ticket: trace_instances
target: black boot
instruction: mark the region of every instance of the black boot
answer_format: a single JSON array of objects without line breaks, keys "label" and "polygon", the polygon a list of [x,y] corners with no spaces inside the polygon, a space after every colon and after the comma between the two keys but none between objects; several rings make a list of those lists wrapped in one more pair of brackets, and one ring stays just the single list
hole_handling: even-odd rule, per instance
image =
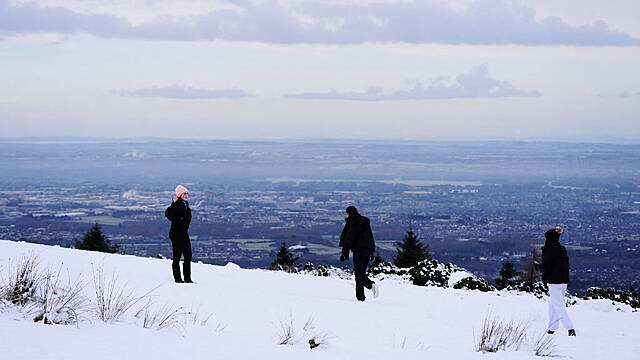
[{"label": "black boot", "polygon": [[576,333],[574,329],[569,329],[568,332],[568,336],[574,336],[575,338],[576,334]]},{"label": "black boot", "polygon": [[175,261],[175,259],[172,264],[172,271],[174,279],[176,283],[181,283],[183,282],[182,277],[180,272],[179,261]]},{"label": "black boot", "polygon": [[187,283],[191,283],[193,282],[191,278],[191,263],[190,259],[185,259],[183,263],[183,268],[184,282]]},{"label": "black boot", "polygon": [[547,333],[548,334],[552,335],[552,333],[553,335],[555,331],[551,330],[548,330]]}]

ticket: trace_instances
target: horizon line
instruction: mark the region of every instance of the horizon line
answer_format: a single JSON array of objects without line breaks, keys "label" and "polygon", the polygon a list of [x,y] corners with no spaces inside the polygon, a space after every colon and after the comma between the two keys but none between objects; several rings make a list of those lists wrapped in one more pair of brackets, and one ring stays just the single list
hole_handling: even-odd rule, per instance
[{"label": "horizon line", "polygon": [[549,138],[511,138],[507,137],[485,138],[461,137],[403,138],[349,138],[327,137],[296,137],[270,138],[266,137],[262,138],[257,137],[253,138],[249,137],[245,138],[236,137],[222,138],[184,138],[153,136],[35,136],[0,136],[0,142],[13,142],[46,141],[58,142],[69,141],[96,141],[100,142],[105,141],[219,141],[270,142],[276,141],[287,142],[296,142],[300,141],[319,142],[323,141],[332,142],[447,142],[502,142],[547,143],[571,143],[600,144],[625,145],[640,145],[640,139],[636,139],[612,136],[592,137],[570,138],[563,137]]}]

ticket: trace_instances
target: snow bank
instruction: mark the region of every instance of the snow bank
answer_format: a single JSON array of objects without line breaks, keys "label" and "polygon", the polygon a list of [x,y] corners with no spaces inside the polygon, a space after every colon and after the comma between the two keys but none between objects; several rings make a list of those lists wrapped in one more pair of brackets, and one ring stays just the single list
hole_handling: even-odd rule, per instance
[{"label": "snow bank", "polygon": [[[531,339],[546,330],[547,302],[526,294],[517,295],[506,292],[481,292],[409,285],[405,282],[380,280],[381,297],[360,303],[355,300],[353,280],[278,272],[242,269],[233,263],[223,267],[201,264],[192,264],[193,277],[197,284],[176,284],[172,282],[170,260],[98,253],[16,242],[0,241],[0,272],[5,278],[8,265],[28,253],[37,254],[42,266],[63,267],[73,279],[80,274],[87,282],[85,295],[95,300],[91,266],[100,264],[106,273],[117,272],[121,281],[142,294],[155,288],[153,302],[159,305],[168,304],[197,310],[202,314],[212,314],[206,326],[185,323],[181,328],[154,330],[142,328],[139,320],[131,314],[111,326],[96,320],[82,322],[77,326],[47,325],[32,322],[25,313],[6,305],[0,315],[0,355],[9,359],[155,359],[329,359],[421,359],[430,358],[453,359],[536,359],[529,345],[515,351],[482,354],[474,351],[474,334],[478,333],[487,312],[505,319],[528,321]],[[637,335],[640,331],[640,315],[602,301],[579,301],[568,309],[579,336],[570,339],[563,330],[554,335],[560,356],[573,359],[635,358],[640,351]],[[293,331],[288,345],[279,345],[286,329]],[[314,336],[324,345],[311,350],[307,341]]]}]

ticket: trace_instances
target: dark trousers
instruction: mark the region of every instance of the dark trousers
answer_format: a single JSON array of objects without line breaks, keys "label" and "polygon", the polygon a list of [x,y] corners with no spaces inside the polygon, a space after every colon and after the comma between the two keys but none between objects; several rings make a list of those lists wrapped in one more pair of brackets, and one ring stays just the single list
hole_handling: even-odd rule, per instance
[{"label": "dark trousers", "polygon": [[191,268],[190,264],[192,259],[192,253],[190,240],[191,239],[187,238],[182,240],[172,240],[173,256],[172,268],[175,281],[182,281],[179,264],[181,256],[184,256],[183,272],[184,274],[184,281],[191,281]]},{"label": "dark trousers", "polygon": [[355,276],[356,286],[356,298],[361,301],[365,301],[364,288],[371,289],[373,282],[367,277],[366,272],[372,250],[370,249],[352,249],[353,253],[354,272]]}]

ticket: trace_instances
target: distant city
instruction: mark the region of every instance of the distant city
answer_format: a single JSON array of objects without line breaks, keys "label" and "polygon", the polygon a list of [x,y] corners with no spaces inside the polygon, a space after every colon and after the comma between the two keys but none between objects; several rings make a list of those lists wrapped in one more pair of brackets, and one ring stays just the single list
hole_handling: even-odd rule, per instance
[{"label": "distant city", "polygon": [[190,231],[195,261],[216,264],[233,262],[245,267],[268,267],[282,241],[300,256],[300,264],[307,262],[341,265],[337,246],[347,205],[356,205],[365,216],[370,216],[379,253],[389,261],[395,253],[395,245],[411,226],[439,261],[456,263],[487,279],[496,278],[504,260],[520,265],[528,257],[532,246],[542,246],[544,231],[558,224],[566,229],[560,241],[568,247],[571,265],[570,291],[581,292],[590,286],[621,288],[640,287],[640,145],[502,142],[247,141],[217,141],[70,139],[0,139],[0,238],[71,247],[96,221],[112,242],[119,244],[122,253],[154,257],[159,255],[170,257],[171,247],[164,211],[171,201],[173,188],[180,182],[189,188],[194,217]]}]

